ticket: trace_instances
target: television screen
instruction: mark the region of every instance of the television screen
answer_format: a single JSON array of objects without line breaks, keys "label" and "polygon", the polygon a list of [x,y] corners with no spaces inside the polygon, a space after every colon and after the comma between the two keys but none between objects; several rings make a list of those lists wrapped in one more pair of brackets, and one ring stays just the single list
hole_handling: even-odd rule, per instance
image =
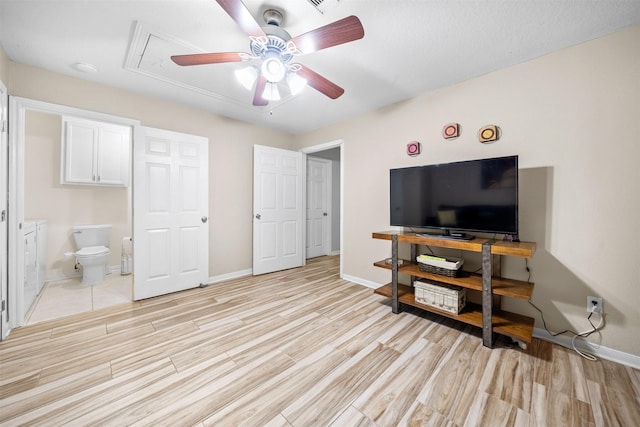
[{"label": "television screen", "polygon": [[392,226],[441,229],[447,234],[451,231],[470,231],[492,233],[518,234],[518,156],[474,160],[451,163],[394,169],[390,169],[390,221]]}]

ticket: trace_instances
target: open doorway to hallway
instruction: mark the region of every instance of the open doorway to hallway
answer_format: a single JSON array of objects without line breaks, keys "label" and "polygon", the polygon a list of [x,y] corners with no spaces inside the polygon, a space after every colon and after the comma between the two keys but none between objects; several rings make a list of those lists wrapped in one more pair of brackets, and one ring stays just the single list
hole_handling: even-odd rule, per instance
[{"label": "open doorway to hallway", "polygon": [[331,162],[331,187],[330,208],[327,213],[331,220],[330,231],[329,255],[339,255],[340,259],[340,277],[343,277],[344,254],[343,251],[343,232],[342,215],[344,203],[343,199],[344,189],[343,176],[344,178],[344,142],[340,140],[330,142],[326,143],[304,148],[300,150],[307,155],[307,158],[312,157],[325,160]]}]

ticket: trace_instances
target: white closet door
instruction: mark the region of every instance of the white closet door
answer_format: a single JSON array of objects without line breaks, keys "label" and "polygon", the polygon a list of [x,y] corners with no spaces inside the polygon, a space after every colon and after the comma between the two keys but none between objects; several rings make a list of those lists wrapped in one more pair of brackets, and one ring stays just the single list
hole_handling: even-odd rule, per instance
[{"label": "white closet door", "polygon": [[208,138],[150,128],[144,128],[144,141],[134,141],[134,234],[133,243],[134,257],[134,301],[196,287],[208,281]]},{"label": "white closet door", "polygon": [[253,274],[256,275],[301,266],[304,262],[303,239],[303,207],[302,198],[303,174],[302,153],[270,147],[254,145],[254,190],[253,247]]},{"label": "white closet door", "polygon": [[331,162],[328,160],[308,156],[307,161],[306,230],[306,259],[330,254],[330,225],[331,223],[329,214],[331,210],[330,203],[330,192]]}]

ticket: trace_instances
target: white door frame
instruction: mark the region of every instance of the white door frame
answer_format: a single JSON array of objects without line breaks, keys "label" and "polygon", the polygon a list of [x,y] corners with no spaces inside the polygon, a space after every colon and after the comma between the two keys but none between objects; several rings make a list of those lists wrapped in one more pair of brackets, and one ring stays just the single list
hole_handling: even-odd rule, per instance
[{"label": "white door frame", "polygon": [[132,119],[95,112],[26,98],[10,96],[9,101],[9,189],[9,222],[8,226],[9,252],[9,294],[8,306],[9,312],[8,329],[23,325],[25,314],[22,309],[22,286],[24,282],[24,242],[22,238],[22,224],[24,220],[24,183],[25,161],[24,155],[25,117],[27,111],[35,111],[52,114],[66,115],[133,126],[135,139],[135,128],[139,126],[141,122]]},{"label": "white door frame", "polygon": [[8,188],[8,171],[9,167],[8,152],[8,93],[6,87],[0,79],[0,169],[2,176],[0,176],[0,211],[4,215],[0,222],[0,245],[0,300],[4,306],[0,310],[0,340],[4,339],[8,331],[8,274],[7,274],[9,262],[8,261],[8,208],[7,204]]},{"label": "white door frame", "polygon": [[[325,143],[303,148],[299,150],[304,154],[303,165],[305,165],[305,169],[304,173],[306,177],[306,155],[335,148],[340,148],[340,256],[340,278],[343,278],[344,254],[343,246],[344,240],[344,228],[343,224],[344,220],[344,179],[345,159],[344,140],[340,139]],[[304,197],[305,197],[304,201],[306,206],[306,182],[304,188],[305,193]],[[302,243],[306,246],[306,242]]]}]

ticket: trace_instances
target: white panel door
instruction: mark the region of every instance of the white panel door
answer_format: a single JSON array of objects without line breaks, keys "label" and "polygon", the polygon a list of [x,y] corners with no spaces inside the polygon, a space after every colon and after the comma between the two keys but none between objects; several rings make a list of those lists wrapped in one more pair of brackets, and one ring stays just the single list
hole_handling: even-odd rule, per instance
[{"label": "white panel door", "polygon": [[253,247],[253,274],[255,275],[302,266],[304,261],[303,245],[302,241],[303,207],[302,198],[303,174],[302,153],[269,147],[254,145],[254,190]]},{"label": "white panel door", "polygon": [[7,203],[8,197],[8,168],[9,164],[8,157],[8,94],[5,86],[0,81],[0,189],[0,299],[2,306],[0,309],[0,339],[4,339],[8,331],[8,268],[8,223],[7,219],[8,209]]},{"label": "white panel door", "polygon": [[330,221],[329,212],[331,211],[329,194],[331,170],[331,161],[319,158],[307,157],[307,170],[306,221],[306,258],[311,258],[321,256],[328,255],[330,251]]},{"label": "white panel door", "polygon": [[151,128],[143,128],[144,138],[134,141],[134,179],[133,188],[134,222],[133,255],[134,265],[134,301],[196,287],[208,282],[208,138]]}]

